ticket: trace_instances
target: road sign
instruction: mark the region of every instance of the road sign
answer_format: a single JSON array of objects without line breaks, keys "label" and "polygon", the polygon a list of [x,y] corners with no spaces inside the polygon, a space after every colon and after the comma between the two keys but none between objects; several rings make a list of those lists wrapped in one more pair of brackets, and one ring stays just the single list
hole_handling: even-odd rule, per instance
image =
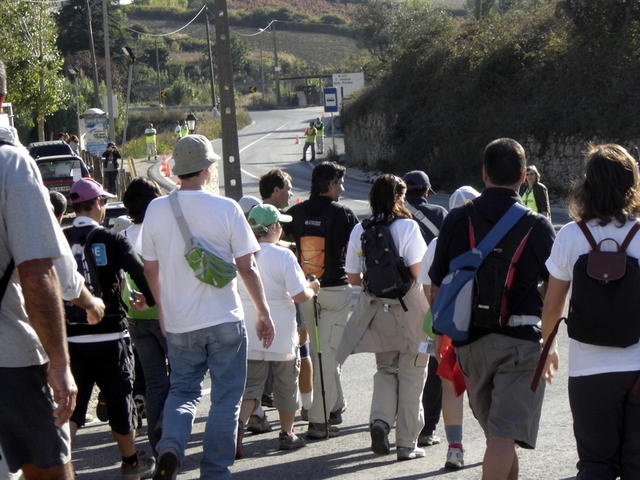
[{"label": "road sign", "polygon": [[349,98],[351,94],[364,87],[364,76],[363,72],[356,72],[354,73],[337,73],[332,75],[333,87],[337,88],[339,105],[341,105],[344,98]]},{"label": "road sign", "polygon": [[324,112],[338,112],[338,94],[337,89],[332,87],[327,87],[329,88],[324,88],[323,92],[324,96]]}]

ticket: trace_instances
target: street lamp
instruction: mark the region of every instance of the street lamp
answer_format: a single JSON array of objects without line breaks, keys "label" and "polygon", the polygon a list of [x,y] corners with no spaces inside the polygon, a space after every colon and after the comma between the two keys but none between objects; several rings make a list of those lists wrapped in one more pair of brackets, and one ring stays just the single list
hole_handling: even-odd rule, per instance
[{"label": "street lamp", "polygon": [[186,117],[186,124],[188,128],[190,134],[196,133],[195,132],[197,121],[197,119],[193,113],[194,112],[190,112]]}]

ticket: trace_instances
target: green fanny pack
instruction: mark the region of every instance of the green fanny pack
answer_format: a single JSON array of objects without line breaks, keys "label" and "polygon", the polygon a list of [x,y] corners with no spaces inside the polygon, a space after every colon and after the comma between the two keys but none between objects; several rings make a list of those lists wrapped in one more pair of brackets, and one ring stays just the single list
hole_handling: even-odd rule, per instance
[{"label": "green fanny pack", "polygon": [[237,273],[237,266],[233,263],[229,262],[202,246],[199,241],[192,236],[185,221],[177,196],[177,191],[173,191],[169,196],[169,200],[186,246],[185,258],[188,264],[193,271],[197,279],[206,284],[219,288],[223,288],[235,278]]}]

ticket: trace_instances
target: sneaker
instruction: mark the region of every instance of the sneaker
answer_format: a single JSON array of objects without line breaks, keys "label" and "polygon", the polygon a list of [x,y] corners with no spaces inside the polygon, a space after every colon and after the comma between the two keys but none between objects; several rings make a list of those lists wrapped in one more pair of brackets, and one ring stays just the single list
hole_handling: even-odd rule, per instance
[{"label": "sneaker", "polygon": [[294,450],[305,446],[306,442],[302,438],[298,436],[293,433],[290,435],[285,432],[280,432],[279,437],[279,450]]},{"label": "sneaker", "polygon": [[410,460],[412,459],[423,458],[425,455],[425,450],[421,448],[415,447],[416,448],[408,447],[397,447],[397,457],[398,461]]},{"label": "sneaker", "polygon": [[247,423],[246,429],[250,432],[254,434],[260,434],[270,432],[272,428],[265,414],[264,418],[257,415],[251,415]]},{"label": "sneaker", "polygon": [[441,438],[438,436],[434,434],[424,435],[425,434],[420,434],[418,438],[418,446],[422,447],[427,446],[432,446],[441,443]]},{"label": "sneaker", "polygon": [[274,398],[273,393],[269,394],[263,394],[261,400],[261,405],[264,406],[271,408],[274,408]]},{"label": "sneaker", "polygon": [[242,443],[244,431],[244,425],[242,421],[238,419],[238,426],[236,442],[236,450],[235,459],[242,459],[243,457],[243,452]]},{"label": "sneaker", "polygon": [[[327,438],[327,425],[323,423],[314,423],[310,422],[308,430],[306,436],[310,439],[323,439]],[[328,432],[330,438],[338,435],[339,431],[338,427],[333,426],[329,424]]]},{"label": "sneaker", "polygon": [[306,159],[302,158],[299,160],[302,162],[306,162]]},{"label": "sneaker", "polygon": [[135,464],[131,465],[123,462],[121,465],[121,478],[124,480],[138,480],[142,478],[150,478],[153,473],[155,465],[154,457],[145,454],[144,452],[137,452],[138,460]]},{"label": "sneaker", "polygon": [[304,408],[301,408],[300,415],[301,419],[305,421],[307,421],[309,420],[308,415],[308,410]]},{"label": "sneaker", "polygon": [[332,411],[329,416],[328,423],[332,425],[338,425],[342,424],[343,420],[342,419],[342,410],[335,410],[337,411]]},{"label": "sneaker", "polygon": [[464,465],[464,452],[462,448],[454,447],[450,446],[448,449],[445,463],[444,468],[449,469],[461,469]]},{"label": "sneaker", "polygon": [[105,422],[109,420],[108,413],[107,405],[105,397],[101,390],[98,395],[98,403],[96,409],[96,414],[99,420]]},{"label": "sneaker", "polygon": [[388,435],[390,429],[388,424],[381,420],[374,420],[370,428],[371,444],[371,449],[375,454],[382,455],[390,454],[390,449]]},{"label": "sneaker", "polygon": [[176,480],[178,471],[180,466],[180,462],[176,453],[172,450],[165,450],[159,455],[155,472],[152,480]]}]

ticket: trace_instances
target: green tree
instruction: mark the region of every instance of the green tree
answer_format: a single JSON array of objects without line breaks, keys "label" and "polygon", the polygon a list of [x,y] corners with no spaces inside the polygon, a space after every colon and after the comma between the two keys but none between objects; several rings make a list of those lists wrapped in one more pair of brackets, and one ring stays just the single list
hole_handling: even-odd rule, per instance
[{"label": "green tree", "polygon": [[5,0],[3,7],[3,20],[0,24],[0,45],[2,45],[2,57],[6,64],[9,85],[10,99],[14,104],[20,123],[30,125],[34,117],[38,127],[38,139],[44,141],[44,126],[46,117],[54,113],[67,101],[63,88],[63,80],[60,74],[62,66],[62,58],[56,46],[57,27],[53,17],[53,11],[50,6],[42,3],[29,3],[16,0]]}]

